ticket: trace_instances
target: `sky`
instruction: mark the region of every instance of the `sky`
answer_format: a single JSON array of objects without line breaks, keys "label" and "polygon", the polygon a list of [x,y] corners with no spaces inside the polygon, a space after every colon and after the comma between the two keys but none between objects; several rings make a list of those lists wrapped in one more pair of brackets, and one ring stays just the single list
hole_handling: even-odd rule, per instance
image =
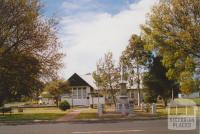
[{"label": "sky", "polygon": [[83,75],[88,73],[92,73],[96,68],[96,64],[99,59],[104,56],[104,54],[110,51],[113,52],[114,59],[116,65],[123,50],[125,49],[132,34],[140,34],[140,25],[145,23],[145,19],[148,13],[154,4],[158,2],[158,0],[42,0],[44,5],[43,14],[48,17],[56,17],[59,21],[59,27],[58,36],[61,42],[62,46],[61,51],[67,56],[63,59],[64,67],[59,72],[60,76],[67,79],[71,75],[74,73],[78,73],[79,75]]}]

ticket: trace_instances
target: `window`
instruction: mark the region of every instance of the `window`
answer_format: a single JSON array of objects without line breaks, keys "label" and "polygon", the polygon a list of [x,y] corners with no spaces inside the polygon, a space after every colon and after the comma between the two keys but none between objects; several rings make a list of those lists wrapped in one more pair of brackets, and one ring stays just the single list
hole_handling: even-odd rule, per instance
[{"label": "window", "polygon": [[78,89],[78,99],[82,99],[82,95],[81,90],[83,89],[79,88]]},{"label": "window", "polygon": [[134,92],[131,92],[131,98],[135,98]]},{"label": "window", "polygon": [[77,92],[78,92],[77,88],[73,88],[72,94],[73,98],[73,99],[77,99]]},{"label": "window", "polygon": [[73,99],[86,99],[87,98],[87,94],[86,87],[80,87],[78,88],[73,88],[72,91],[72,95]]},{"label": "window", "polygon": [[84,88],[83,87],[82,92],[83,99],[86,99],[87,97],[87,95],[86,88]]}]

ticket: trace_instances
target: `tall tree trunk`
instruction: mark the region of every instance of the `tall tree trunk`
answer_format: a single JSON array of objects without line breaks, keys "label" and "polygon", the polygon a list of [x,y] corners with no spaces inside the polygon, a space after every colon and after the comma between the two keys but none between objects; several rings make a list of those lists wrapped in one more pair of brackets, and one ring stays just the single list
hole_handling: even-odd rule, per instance
[{"label": "tall tree trunk", "polygon": [[141,99],[141,95],[139,94],[141,94],[140,89],[140,71],[139,73],[140,69],[139,71],[139,66],[138,63],[136,69],[137,67],[137,83],[138,97],[138,106],[140,106]]},{"label": "tall tree trunk", "polygon": [[167,103],[168,99],[164,98],[163,99],[165,108],[166,106],[167,108]]},{"label": "tall tree trunk", "polygon": [[0,107],[4,106],[4,103],[1,99],[0,102]]},{"label": "tall tree trunk", "polygon": [[111,90],[111,94],[115,108],[116,108],[116,103],[115,94],[113,90],[115,90],[111,87],[113,86],[110,86]]},{"label": "tall tree trunk", "polygon": [[115,108],[116,108],[116,105],[115,94],[114,90],[112,86],[111,73],[110,72],[112,71],[109,71],[109,84],[111,92],[111,94]]},{"label": "tall tree trunk", "polygon": [[73,102],[74,104],[73,99],[73,95],[72,97],[72,102],[71,103],[73,109],[74,107],[74,105]]},{"label": "tall tree trunk", "polygon": [[56,106],[59,107],[59,101],[58,97],[55,98],[56,102]]}]

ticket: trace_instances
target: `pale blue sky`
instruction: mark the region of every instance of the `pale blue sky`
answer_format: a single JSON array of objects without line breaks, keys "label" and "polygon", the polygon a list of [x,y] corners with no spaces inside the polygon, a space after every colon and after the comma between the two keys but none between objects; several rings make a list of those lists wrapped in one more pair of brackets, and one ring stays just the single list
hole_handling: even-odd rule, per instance
[{"label": "pale blue sky", "polygon": [[150,11],[151,7],[159,0],[42,0],[44,7],[43,14],[48,17],[56,16],[59,21],[59,31],[58,36],[62,44],[62,52],[66,54],[66,57],[63,59],[64,67],[60,72],[62,77],[67,78],[73,73],[77,73],[81,75],[95,71],[97,61],[102,57],[109,51],[113,52],[115,62],[117,65],[119,57],[124,49],[128,45],[128,41],[132,34],[140,34],[140,25],[145,23],[146,14]]},{"label": "pale blue sky", "polygon": [[[61,15],[59,16],[70,15],[70,16],[73,15],[79,14],[85,12],[92,12],[90,11],[97,12],[105,12],[113,14],[115,14],[125,9],[131,4],[135,2],[137,2],[140,0],[42,0],[45,6],[45,14],[49,16],[51,16],[54,14]],[[67,10],[63,8],[64,3],[65,4],[68,4],[69,6]],[[80,5],[79,7],[77,6],[74,7],[73,5]]]}]

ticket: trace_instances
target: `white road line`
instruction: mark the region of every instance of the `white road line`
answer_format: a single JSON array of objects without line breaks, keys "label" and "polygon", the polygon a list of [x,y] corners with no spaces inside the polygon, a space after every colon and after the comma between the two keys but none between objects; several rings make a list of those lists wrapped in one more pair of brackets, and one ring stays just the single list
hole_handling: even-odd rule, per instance
[{"label": "white road line", "polygon": [[80,132],[71,132],[74,134],[89,134],[102,133],[120,133],[133,132],[140,132],[145,130],[117,130],[115,131],[94,131]]}]

